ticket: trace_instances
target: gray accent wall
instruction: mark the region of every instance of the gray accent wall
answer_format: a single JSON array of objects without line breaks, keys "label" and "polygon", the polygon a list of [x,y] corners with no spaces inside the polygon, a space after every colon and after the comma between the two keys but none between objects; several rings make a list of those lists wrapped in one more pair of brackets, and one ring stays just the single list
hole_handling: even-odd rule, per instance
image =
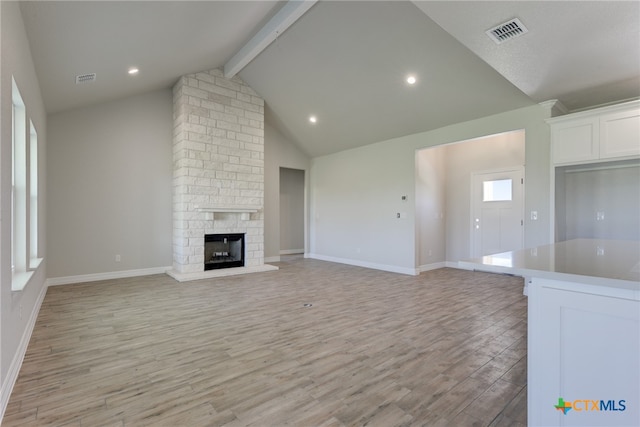
[{"label": "gray accent wall", "polygon": [[[0,6],[1,49],[0,82],[0,183],[1,217],[0,226],[0,401],[0,416],[7,403],[12,382],[16,379],[22,358],[42,299],[46,290],[47,266],[49,254],[45,249],[47,240],[46,211],[46,186],[47,118],[18,2],[1,1]],[[26,108],[27,124],[32,121],[38,134],[39,216],[39,256],[44,258],[22,291],[12,291],[11,250],[11,231],[12,115],[12,75],[15,80]]]},{"label": "gray accent wall", "polygon": [[[48,278],[172,266],[172,96],[170,88],[81,109],[56,114],[49,116],[48,186],[48,208],[47,227],[51,230],[48,243],[49,265]],[[120,255],[120,261],[116,262],[116,255]]]}]

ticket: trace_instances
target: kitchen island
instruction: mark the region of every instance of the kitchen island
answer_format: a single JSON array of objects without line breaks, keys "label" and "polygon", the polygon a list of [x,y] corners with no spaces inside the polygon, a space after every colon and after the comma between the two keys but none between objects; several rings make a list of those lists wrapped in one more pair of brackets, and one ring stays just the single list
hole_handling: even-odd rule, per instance
[{"label": "kitchen island", "polygon": [[522,276],[527,284],[528,306],[528,426],[640,426],[640,241],[578,239],[534,248],[508,252],[460,262],[461,268]]}]

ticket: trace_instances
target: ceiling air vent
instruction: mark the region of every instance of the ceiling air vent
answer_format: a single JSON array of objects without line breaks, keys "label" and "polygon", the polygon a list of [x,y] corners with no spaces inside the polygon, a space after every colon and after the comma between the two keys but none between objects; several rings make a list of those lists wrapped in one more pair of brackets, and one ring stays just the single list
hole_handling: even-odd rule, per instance
[{"label": "ceiling air vent", "polygon": [[486,33],[495,43],[499,45],[506,41],[520,36],[525,34],[529,31],[522,23],[519,19],[515,18],[486,31]]},{"label": "ceiling air vent", "polygon": [[74,83],[79,84],[93,82],[96,80],[96,73],[92,73],[88,74],[77,75]]}]

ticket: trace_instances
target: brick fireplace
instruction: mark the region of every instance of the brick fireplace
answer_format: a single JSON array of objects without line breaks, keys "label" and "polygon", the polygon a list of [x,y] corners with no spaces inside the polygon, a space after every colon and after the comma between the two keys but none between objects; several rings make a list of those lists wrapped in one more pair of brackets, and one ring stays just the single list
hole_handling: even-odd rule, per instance
[{"label": "brick fireplace", "polygon": [[[182,76],[173,89],[174,134],[173,139],[173,269],[167,273],[180,281],[277,269],[264,263],[264,100],[238,77],[226,79],[221,70],[214,70]],[[204,271],[205,235],[245,233],[244,267]]]}]

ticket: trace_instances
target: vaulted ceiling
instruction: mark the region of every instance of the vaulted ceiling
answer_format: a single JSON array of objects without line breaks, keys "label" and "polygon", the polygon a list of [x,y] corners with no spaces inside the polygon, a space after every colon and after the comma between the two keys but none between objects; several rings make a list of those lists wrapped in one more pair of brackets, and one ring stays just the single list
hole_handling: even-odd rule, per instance
[{"label": "vaulted ceiling", "polygon": [[[266,119],[311,156],[322,155],[555,99],[574,110],[640,96],[640,1],[539,2],[511,1],[486,2],[482,1],[320,1],[239,72],[239,76],[266,99]],[[20,4],[47,112],[54,113],[172,86],[180,75],[224,66],[285,4],[280,1],[200,1],[84,2],[32,1]],[[529,32],[497,46],[484,31],[513,18],[518,18]],[[76,74],[96,73],[95,83],[75,85]],[[131,77],[126,70],[135,65],[141,73]],[[415,85],[406,84],[408,74],[417,76]],[[310,114],[318,118],[314,125],[308,121]]]}]

